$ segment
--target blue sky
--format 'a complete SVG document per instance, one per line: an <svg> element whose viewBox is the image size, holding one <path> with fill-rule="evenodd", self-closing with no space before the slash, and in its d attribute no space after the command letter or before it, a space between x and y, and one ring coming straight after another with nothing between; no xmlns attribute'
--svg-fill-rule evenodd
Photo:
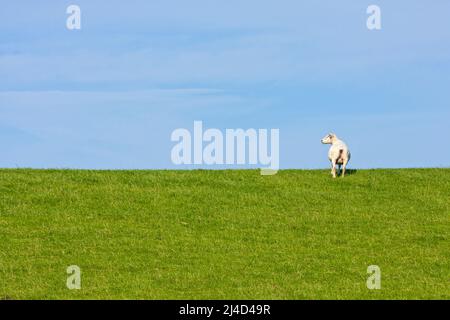
<svg viewBox="0 0 450 320"><path fill-rule="evenodd" d="M174 144L170 139L171 132L177 128L192 129L194 120L202 120L206 128L280 128L280 168L322 168L328 166L327 147L320 144L321 137L332 130L348 143L352 152L351 168L406 167L449 167L450 149L446 140L450 135L450 4L448 0L421 1L222 1L12 1L0 5L0 143L2 147L0 167L127 169L178 168L171 163L170 152ZM366 27L366 9L371 3L381 6L382 30L370 32ZM80 5L82 13L82 30L66 30L66 7L71 4Z"/></svg>

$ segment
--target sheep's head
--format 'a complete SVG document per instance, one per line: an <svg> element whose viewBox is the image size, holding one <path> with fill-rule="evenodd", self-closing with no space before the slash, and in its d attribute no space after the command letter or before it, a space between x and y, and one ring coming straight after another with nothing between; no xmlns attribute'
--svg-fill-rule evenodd
<svg viewBox="0 0 450 320"><path fill-rule="evenodd" d="M337 138L337 137L334 133L330 133L328 134L321 140L322 144L332 144Z"/></svg>

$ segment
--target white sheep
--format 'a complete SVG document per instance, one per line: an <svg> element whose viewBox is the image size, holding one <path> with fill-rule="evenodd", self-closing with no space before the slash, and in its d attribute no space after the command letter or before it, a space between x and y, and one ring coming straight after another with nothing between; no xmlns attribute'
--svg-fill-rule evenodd
<svg viewBox="0 0 450 320"><path fill-rule="evenodd" d="M322 144L331 144L331 146L328 153L328 157L331 162L332 168L331 173L334 179L336 177L336 166L338 166L343 178L344 177L347 164L351 157L351 155L347 145L334 134L330 133L321 140ZM342 170L341 168L342 165Z"/></svg>

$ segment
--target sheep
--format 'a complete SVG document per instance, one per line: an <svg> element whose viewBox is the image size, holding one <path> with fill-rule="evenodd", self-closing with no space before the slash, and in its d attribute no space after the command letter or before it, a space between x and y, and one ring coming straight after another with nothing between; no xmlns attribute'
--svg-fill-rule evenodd
<svg viewBox="0 0 450 320"><path fill-rule="evenodd" d="M336 166L339 166L339 170L343 178L345 176L346 166L351 157L351 154L346 144L341 140L333 133L330 133L321 140L322 144L331 144L331 146L328 153L328 157L331 162L332 169L331 172L333 178L336 178ZM342 170L340 169L342 165Z"/></svg>

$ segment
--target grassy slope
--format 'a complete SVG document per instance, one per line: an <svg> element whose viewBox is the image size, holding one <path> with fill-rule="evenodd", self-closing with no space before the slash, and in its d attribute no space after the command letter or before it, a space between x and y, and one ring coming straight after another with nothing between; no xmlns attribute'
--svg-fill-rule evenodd
<svg viewBox="0 0 450 320"><path fill-rule="evenodd" d="M20 170L0 170L0 297L18 298L150 298L216 298L301 299L344 298L393 299L416 298L450 298L450 169L395 170L362 170L343 179L331 180L328 171L282 171L274 176L260 176L257 171L106 171ZM82 268L82 290L67 290L66 285L66 266L77 264ZM378 264L382 272L382 290L366 289L367 265Z"/></svg>

